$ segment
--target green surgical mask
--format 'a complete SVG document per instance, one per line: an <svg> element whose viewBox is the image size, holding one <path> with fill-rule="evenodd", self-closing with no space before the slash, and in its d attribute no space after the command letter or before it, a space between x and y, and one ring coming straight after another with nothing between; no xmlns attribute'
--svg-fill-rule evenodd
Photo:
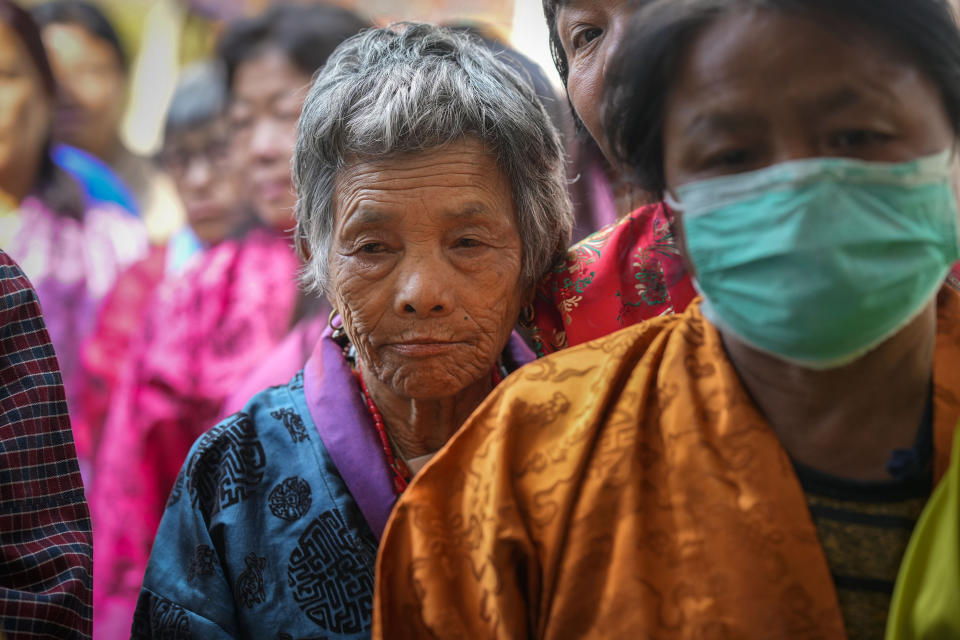
<svg viewBox="0 0 960 640"><path fill-rule="evenodd" d="M829 369L850 363L888 339L914 319L936 295L953 263L959 259L957 203L951 186L950 151L902 164L871 163L841 158L819 158L784 163L753 172L705 180L681 186L667 203L681 213L688 256L696 272L696 285L704 299L702 307L705 317L750 345L786 361L814 369Z"/></svg>

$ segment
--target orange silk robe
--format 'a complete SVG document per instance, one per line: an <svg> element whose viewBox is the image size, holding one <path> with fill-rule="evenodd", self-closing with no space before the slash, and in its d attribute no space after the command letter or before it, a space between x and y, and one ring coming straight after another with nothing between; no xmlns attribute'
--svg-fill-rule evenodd
<svg viewBox="0 0 960 640"><path fill-rule="evenodd" d="M501 385L402 497L384 535L378 561L373 638L488 638L829 639L847 637L833 583L804 495L787 454L742 387L713 326L704 320L696 302L684 314L656 319L529 364ZM946 286L939 299L934 413L938 479L949 456L951 435L960 415L960 293Z"/></svg>

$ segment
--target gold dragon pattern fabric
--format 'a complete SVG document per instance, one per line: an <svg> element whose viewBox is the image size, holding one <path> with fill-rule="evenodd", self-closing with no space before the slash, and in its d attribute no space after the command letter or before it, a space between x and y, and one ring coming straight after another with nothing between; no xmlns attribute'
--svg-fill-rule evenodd
<svg viewBox="0 0 960 640"><path fill-rule="evenodd" d="M500 386L442 452L419 475L398 504L381 544L374 616L374 638L662 638L846 638L846 633L830 571L791 461L741 385L716 332L694 303L684 314L658 318L540 360L522 369ZM939 299L934 405L937 477L943 473L960 405L960 292L946 286Z"/></svg>

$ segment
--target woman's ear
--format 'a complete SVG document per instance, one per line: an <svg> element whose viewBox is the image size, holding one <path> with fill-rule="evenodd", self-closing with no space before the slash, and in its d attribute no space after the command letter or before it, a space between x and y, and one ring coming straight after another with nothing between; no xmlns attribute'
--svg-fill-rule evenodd
<svg viewBox="0 0 960 640"><path fill-rule="evenodd" d="M521 298L522 305L523 307L532 306L535 298L538 282L534 282L526 286L523 290Z"/></svg>

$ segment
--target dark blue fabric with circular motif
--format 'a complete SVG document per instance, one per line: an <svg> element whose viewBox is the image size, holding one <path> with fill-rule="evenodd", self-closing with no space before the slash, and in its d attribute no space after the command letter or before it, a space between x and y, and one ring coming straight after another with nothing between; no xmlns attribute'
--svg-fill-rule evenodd
<svg viewBox="0 0 960 640"><path fill-rule="evenodd" d="M300 374L288 385L269 389L255 396L243 410L212 428L194 444L173 490L156 539L136 611L131 638L142 638L323 638L350 639L370 637L376 540L328 455L306 407Z"/></svg>

